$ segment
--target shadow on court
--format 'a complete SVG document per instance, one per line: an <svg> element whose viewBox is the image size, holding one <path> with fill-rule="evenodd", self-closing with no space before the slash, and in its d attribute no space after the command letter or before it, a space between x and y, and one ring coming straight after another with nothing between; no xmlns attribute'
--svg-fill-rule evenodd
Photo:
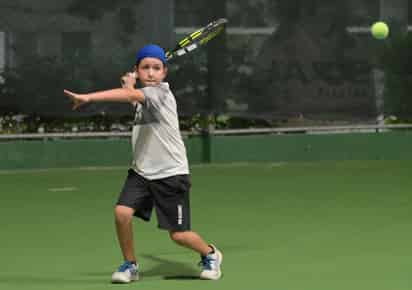
<svg viewBox="0 0 412 290"><path fill-rule="evenodd" d="M199 280L199 269L185 263L175 261L166 259L151 255L142 255L143 258L148 259L157 264L150 269L142 271L141 274L142 278L147 277L151 277L160 276L164 278L162 279L169 280Z"/></svg>

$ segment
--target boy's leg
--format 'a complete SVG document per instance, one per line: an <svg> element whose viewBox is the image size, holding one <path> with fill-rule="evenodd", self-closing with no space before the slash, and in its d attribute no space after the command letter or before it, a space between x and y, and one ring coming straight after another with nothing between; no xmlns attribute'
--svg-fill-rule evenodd
<svg viewBox="0 0 412 290"><path fill-rule="evenodd" d="M203 256L207 256L207 255L214 250L200 237L200 235L195 232L191 231L169 231L169 234L170 238L178 244L182 246L184 246L193 250L197 252L201 255Z"/></svg>
<svg viewBox="0 0 412 290"><path fill-rule="evenodd" d="M118 205L115 208L115 221L118 240L121 248L124 259L124 263L121 265L117 271L113 272L111 280L112 280L112 283L129 283L135 281L139 279L137 262L134 253L133 237L132 224L132 218L135 210L126 206Z"/></svg>
<svg viewBox="0 0 412 290"><path fill-rule="evenodd" d="M190 203L189 198L190 180L188 175L178 175L159 180L151 181L150 185L150 189L154 197L154 201L156 209L156 213L158 218L159 228L168 230L171 239L180 245L184 246L198 252L201 256L201 260L202 270L199 276L203 279L209 279L216 280L221 277L221 271L220 266L222 262L223 255L214 245L208 245L196 232L191 231L190 214Z"/></svg>
<svg viewBox="0 0 412 290"><path fill-rule="evenodd" d="M125 261L135 262L136 260L134 250L132 221L134 216L141 218L146 221L150 220L151 213L153 206L153 201L147 188L147 182L144 178L137 174L134 170L130 169L123 187L115 207L115 220L117 236L122 253Z"/></svg>
<svg viewBox="0 0 412 290"><path fill-rule="evenodd" d="M176 231L169 231L169 234L172 240L173 240L180 245L187 247L196 251L201 255L201 260L200 265L202 266L202 270L200 274L200 278L204 279L213 280L219 280L222 274L221 267L223 257L222 253L213 245L207 245L204 241L196 232L190 231L184 231L180 232Z"/></svg>
<svg viewBox="0 0 412 290"><path fill-rule="evenodd" d="M112 275L112 283L128 283L139 279L138 270L138 266L135 255L134 250L133 233L132 220L134 216L141 218L146 221L150 220L151 213L153 206L153 201L147 189L146 180L132 170L129 170L126 180L115 208L115 222L117 235L119 243L124 259L124 261L118 269Z"/></svg>
<svg viewBox="0 0 412 290"><path fill-rule="evenodd" d="M125 261L129 261L136 262L136 259L134 251L133 233L132 222L133 217L134 213L134 209L125 206L119 205L115 207L115 220L117 236L122 253Z"/></svg>

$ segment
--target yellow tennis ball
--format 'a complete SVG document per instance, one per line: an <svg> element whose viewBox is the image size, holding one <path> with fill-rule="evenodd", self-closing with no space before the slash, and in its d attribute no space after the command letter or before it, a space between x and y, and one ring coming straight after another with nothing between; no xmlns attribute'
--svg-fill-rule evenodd
<svg viewBox="0 0 412 290"><path fill-rule="evenodd" d="M371 28L371 32L374 38L379 39L386 39L389 34L389 29L388 25L384 22L377 22L373 24Z"/></svg>

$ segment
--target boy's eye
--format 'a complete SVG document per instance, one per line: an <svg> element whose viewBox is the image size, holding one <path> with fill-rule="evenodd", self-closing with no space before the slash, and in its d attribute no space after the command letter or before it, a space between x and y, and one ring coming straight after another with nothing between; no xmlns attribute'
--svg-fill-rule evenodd
<svg viewBox="0 0 412 290"><path fill-rule="evenodd" d="M150 65L145 65L141 68L145 70L147 70L152 69L158 71L162 68L159 66L155 66L151 67Z"/></svg>

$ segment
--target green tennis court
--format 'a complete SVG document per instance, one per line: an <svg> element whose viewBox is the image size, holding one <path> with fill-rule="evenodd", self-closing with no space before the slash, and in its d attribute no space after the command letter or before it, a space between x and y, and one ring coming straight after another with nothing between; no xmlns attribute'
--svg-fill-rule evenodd
<svg viewBox="0 0 412 290"><path fill-rule="evenodd" d="M411 161L342 161L336 162L206 165L193 167L192 210L193 228L220 248L224 253L223 278L219 281L203 281L196 279L198 256L172 243L165 232L157 230L155 220L148 224L135 220L135 242L141 266L141 281L128 285L110 285L111 272L122 262L114 231L112 208L126 173L126 168L95 168L28 171L0 171L1 192L0 289L110 289L114 288L145 289L225 289L344 290L353 289L366 290L411 289L412 249L412 234Z"/></svg>

